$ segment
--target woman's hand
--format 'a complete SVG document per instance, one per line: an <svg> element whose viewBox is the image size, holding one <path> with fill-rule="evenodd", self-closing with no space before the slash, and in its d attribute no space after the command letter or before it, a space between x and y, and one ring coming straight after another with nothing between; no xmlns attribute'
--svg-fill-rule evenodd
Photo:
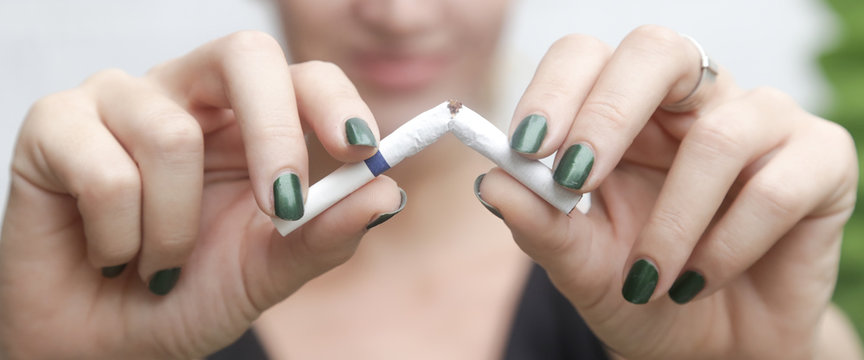
<svg viewBox="0 0 864 360"><path fill-rule="evenodd" d="M266 215L295 218L302 214L302 196L307 186L307 151L302 126L315 132L325 149L339 161L355 162L375 154L378 135L373 116L345 75L334 65L313 62L289 66L278 43L267 35L245 31L211 42L185 56L157 67L140 79L112 69L93 76L80 87L45 98L34 105L20 133L13 161L11 189L0 245L0 358L187 358L203 356L234 341L262 311L295 291L300 285L350 257L366 227L377 215L397 208L401 197L393 181L385 177L375 180L286 238L279 237ZM346 119L353 119L346 134Z"/></svg>
<svg viewBox="0 0 864 360"><path fill-rule="evenodd" d="M614 50L587 36L565 36L546 54L515 112L512 141L514 148L532 158L542 158L558 150L554 176L559 183L581 192L593 191L593 208L585 215L575 212L567 218L498 169L483 179L482 196L500 211L520 247L546 269L555 284L569 299L604 343L622 356L636 358L813 358L817 329L835 284L842 230L854 206L858 171L853 141L844 128L803 111L790 98L774 89L740 90L725 69L690 96L700 77L700 53L694 44L671 30L647 25L634 31Z"/></svg>

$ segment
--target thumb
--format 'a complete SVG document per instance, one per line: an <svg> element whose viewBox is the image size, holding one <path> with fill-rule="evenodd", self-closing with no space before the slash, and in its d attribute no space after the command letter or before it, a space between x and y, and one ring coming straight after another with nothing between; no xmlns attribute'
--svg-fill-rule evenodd
<svg viewBox="0 0 864 360"><path fill-rule="evenodd" d="M283 238L274 230L270 238L250 247L246 265L247 278L246 282L248 295L257 308L263 311L291 294L306 282L347 261L354 253L362 236L373 226L377 225L393 216L404 208L406 199L405 194L390 177L379 176L330 208L300 228Z"/></svg>
<svg viewBox="0 0 864 360"><path fill-rule="evenodd" d="M563 214L502 170L496 167L484 177L479 189L483 200L498 209L510 229L514 239L522 250L548 272L550 278L559 290L577 307L595 303L605 296L615 273L614 269L622 268L614 264L610 243L597 238L597 234L602 232L603 223L591 217L604 216L595 210L590 217L578 211L573 211L569 214Z"/></svg>

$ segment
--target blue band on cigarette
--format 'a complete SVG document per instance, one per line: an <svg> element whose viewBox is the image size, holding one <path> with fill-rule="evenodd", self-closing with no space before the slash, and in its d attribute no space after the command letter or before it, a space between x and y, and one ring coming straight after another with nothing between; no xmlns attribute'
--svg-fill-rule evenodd
<svg viewBox="0 0 864 360"><path fill-rule="evenodd" d="M390 168L390 166L379 151L374 155L364 161L368 168L371 172L376 177Z"/></svg>

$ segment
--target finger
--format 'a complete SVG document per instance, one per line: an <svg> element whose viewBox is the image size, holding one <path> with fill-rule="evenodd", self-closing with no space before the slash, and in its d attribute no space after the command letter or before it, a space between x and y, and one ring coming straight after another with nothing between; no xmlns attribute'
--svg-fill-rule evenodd
<svg viewBox="0 0 864 360"><path fill-rule="evenodd" d="M607 293L608 285L618 273L619 266L623 266L624 256L614 256L623 252L616 250L620 244L593 240L597 222L582 213L574 212L568 217L550 205L499 168L495 168L483 177L479 186L483 201L498 210L509 227L518 246L547 271L552 279L576 306L581 306L595 303Z"/></svg>
<svg viewBox="0 0 864 360"><path fill-rule="evenodd" d="M612 56L578 113L557 158L554 177L560 185L576 190L591 191L612 171L646 122L662 103L682 99L691 91L700 74L701 54L690 42L673 31L655 26L642 26L626 37ZM717 83L712 85L718 89L731 86L721 70ZM707 96L712 92L702 92Z"/></svg>
<svg viewBox="0 0 864 360"><path fill-rule="evenodd" d="M855 200L853 191L847 191L856 186L854 177L841 177L856 167L851 136L841 127L820 120L818 124L801 129L745 185L728 210L695 249L684 270L700 274L704 279L704 288L701 292L689 286L690 280L680 284L669 295L679 303L710 295L762 259L770 249L789 254L787 258L796 262L794 266L779 268L777 262L771 262L772 273L799 281L808 277L826 276L817 269L826 268L817 264L805 267L805 273L798 270L801 263L811 263L813 257L835 247L824 242L838 242L839 237L823 239L811 237L811 232L803 231L794 239L783 239L784 243L775 243L788 233L793 226L806 226L808 220L801 221L805 217L824 220L833 217L835 221L822 221L838 229L848 216ZM775 280L756 279L774 284ZM837 158L836 154L851 154Z"/></svg>
<svg viewBox="0 0 864 360"><path fill-rule="evenodd" d="M240 124L250 177L256 201L265 214L289 220L299 219L303 214L303 194L306 190L308 182L307 174L308 162L305 138L298 116L291 74L283 52L278 42L269 35L260 32L244 31L227 36L205 45L185 57L153 70L150 75L166 86L178 98L188 97L190 103L232 109Z"/></svg>
<svg viewBox="0 0 864 360"><path fill-rule="evenodd" d="M670 287L698 241L726 197L733 183L745 167L773 150L788 138L796 123L773 108L777 104L758 92L756 95L746 96L722 106L706 114L693 125L683 140L647 223L630 252L628 273L621 292L628 301L639 304L648 302L655 290L660 294Z"/></svg>
<svg viewBox="0 0 864 360"><path fill-rule="evenodd" d="M140 169L142 186L142 247L137 269L142 280L149 281L151 290L159 294L167 293L173 285L174 277L193 249L198 233L203 183L203 135L200 127L194 118L148 83L131 77L121 72L108 72L91 80L85 87L94 89L103 121L129 153Z"/></svg>
<svg viewBox="0 0 864 360"><path fill-rule="evenodd" d="M380 224L381 215L389 218L401 208L405 207L406 198L393 180L385 176L379 176L285 238L273 230L273 236L258 246L252 246L247 256L248 279L250 298L259 309L265 309L281 300L307 281L347 261L354 253L361 237L366 233L370 225Z"/></svg>
<svg viewBox="0 0 864 360"><path fill-rule="evenodd" d="M567 134L578 109L578 104L582 104L612 52L609 46L594 38L582 35L569 35L555 42L550 48L539 65L535 74L516 108L511 125L511 148L530 158L542 158L550 155L559 147Z"/></svg>
<svg viewBox="0 0 864 360"><path fill-rule="evenodd" d="M38 102L31 111L26 125L28 133L38 134L36 146L41 160L32 162L39 167L41 182L37 181L39 186L60 193L67 193L76 199L85 233L88 259L97 268L114 267L126 264L135 257L140 247L140 222L141 188L140 177L135 163L113 136L99 121L99 115L92 99L79 91L71 91L48 97Z"/></svg>
<svg viewBox="0 0 864 360"><path fill-rule="evenodd" d="M326 150L336 159L342 162L357 162L368 158L375 154L379 137L377 125L371 112L353 85L341 69L331 63L315 61L290 66L298 104L298 110L302 119L311 127Z"/></svg>

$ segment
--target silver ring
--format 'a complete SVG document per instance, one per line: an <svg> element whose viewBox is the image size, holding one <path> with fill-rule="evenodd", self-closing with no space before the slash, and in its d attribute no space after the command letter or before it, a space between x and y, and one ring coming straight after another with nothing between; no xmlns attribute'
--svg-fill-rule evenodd
<svg viewBox="0 0 864 360"><path fill-rule="evenodd" d="M700 56L700 75L698 81L692 90L682 99L675 103L663 106L664 109L669 111L678 112L691 109L694 102L697 98L697 93L704 90L703 83L712 83L715 81L719 71L719 67L707 54L699 43L693 38L684 34L679 34L683 37L691 42L698 49Z"/></svg>

